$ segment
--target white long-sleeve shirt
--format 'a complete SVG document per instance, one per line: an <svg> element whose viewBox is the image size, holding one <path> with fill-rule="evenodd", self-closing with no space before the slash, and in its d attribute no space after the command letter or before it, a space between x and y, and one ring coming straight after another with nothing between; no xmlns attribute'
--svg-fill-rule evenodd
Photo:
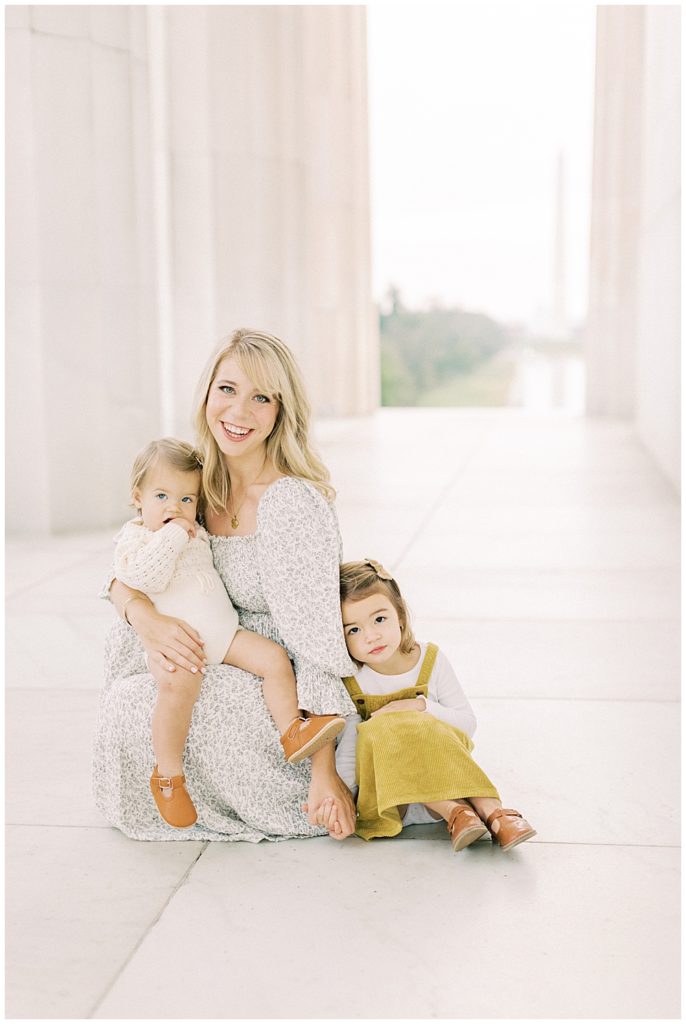
<svg viewBox="0 0 686 1024"><path fill-rule="evenodd" d="M471 738L476 730L476 717L451 665L443 653L439 649L429 681L425 712L459 729ZM363 693L378 694L390 694L398 690L416 686L427 647L427 643L420 643L420 657L415 667L406 673L387 675L376 672L366 664L356 673L355 677ZM357 737L357 726L363 720L359 714L346 718L346 727L339 737L336 753L336 767L341 778L352 790L355 785L355 753Z"/></svg>

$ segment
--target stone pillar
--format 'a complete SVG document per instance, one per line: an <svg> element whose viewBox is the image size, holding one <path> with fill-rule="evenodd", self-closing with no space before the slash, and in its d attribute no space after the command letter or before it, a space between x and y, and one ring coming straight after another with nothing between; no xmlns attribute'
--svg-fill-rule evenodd
<svg viewBox="0 0 686 1024"><path fill-rule="evenodd" d="M637 432L665 474L678 486L680 475L680 44L680 9L675 6L599 6L597 17L597 49L589 309L587 334L588 412L595 414L634 419Z"/></svg>
<svg viewBox="0 0 686 1024"><path fill-rule="evenodd" d="M313 407L320 415L369 413L379 405L378 335L371 294L365 24L363 6L87 6L7 7L8 527L11 531L48 532L113 525L126 514L128 470L136 449L165 432L192 439L191 400L200 369L219 340L237 326L255 326L278 334L293 348L304 370Z"/></svg>
<svg viewBox="0 0 686 1024"><path fill-rule="evenodd" d="M645 147L642 169L642 212L640 228L637 340L637 394L636 417L639 435L667 476L678 486L680 482L680 362L681 354L680 321L680 222L681 218L680 197L680 8L663 6L645 8L645 66L643 135Z"/></svg>
<svg viewBox="0 0 686 1024"><path fill-rule="evenodd" d="M128 464L141 439L155 434L158 422L156 323L153 298L154 258L151 234L145 15L143 7L13 6L6 8L7 208L7 528L16 532L53 532L102 526L126 513Z"/></svg>
<svg viewBox="0 0 686 1024"><path fill-rule="evenodd" d="M315 412L338 415L370 412L379 405L378 333L371 294L365 20L363 7L278 6L163 7L168 67L168 89L171 249L175 333L173 347L177 433L188 430L192 382L217 341L237 326L255 326L279 335L293 348L303 369Z"/></svg>
<svg viewBox="0 0 686 1024"><path fill-rule="evenodd" d="M643 38L644 8L640 6L599 6L597 12L596 66L589 298L586 356L587 364L587 409L589 413L632 418L635 411L638 248L637 244L640 216L640 188L643 151L642 120Z"/></svg>

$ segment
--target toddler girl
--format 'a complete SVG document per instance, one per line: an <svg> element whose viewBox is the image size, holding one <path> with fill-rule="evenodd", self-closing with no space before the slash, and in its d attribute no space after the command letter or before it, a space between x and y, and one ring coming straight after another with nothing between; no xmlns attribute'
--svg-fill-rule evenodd
<svg viewBox="0 0 686 1024"><path fill-rule="evenodd" d="M537 834L516 810L503 809L497 790L471 757L476 718L448 661L433 643L417 643L412 633L408 611L394 578L378 563L370 559L341 565L342 616L348 652L360 668L356 675L343 680L359 712L348 722L337 749L337 769L347 785L359 784L357 834L365 839L398 834L404 825L445 819L455 852L490 832L494 842L507 850ZM328 827L335 825L335 805L329 804Z"/></svg>
<svg viewBox="0 0 686 1024"><path fill-rule="evenodd" d="M239 626L237 613L213 564L208 535L196 520L200 505L201 463L192 445L166 437L150 443L135 459L131 477L131 495L140 517L127 522L116 538L115 577L141 593L125 601L124 618L128 602L148 596L159 613L182 619L198 630L203 640L207 663L231 665L262 677L265 702L280 733L286 759L292 765L311 755L342 732L346 721L340 716L303 716L298 708L295 679L287 651L274 641ZM195 693L182 693L171 683L159 686L152 722L152 737L156 764L149 784L162 819L177 828L188 828L198 819L184 782L182 758L193 706L202 682L200 675Z"/></svg>

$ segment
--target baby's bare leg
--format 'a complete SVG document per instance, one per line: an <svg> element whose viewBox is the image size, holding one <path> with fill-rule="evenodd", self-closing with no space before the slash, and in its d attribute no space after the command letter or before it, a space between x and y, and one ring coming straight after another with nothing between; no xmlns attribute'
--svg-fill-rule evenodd
<svg viewBox="0 0 686 1024"><path fill-rule="evenodd" d="M157 678L158 696L152 719L152 741L159 773L163 778L183 774L183 752L190 725L193 707L200 691L203 677L201 673L192 673L177 667L174 673L165 672L163 677Z"/></svg>
<svg viewBox="0 0 686 1024"><path fill-rule="evenodd" d="M265 702L280 733L284 733L288 727L300 713L298 706L295 678L287 652L278 644L256 633L246 630L238 630L224 659L224 663L250 672L263 678L263 691Z"/></svg>

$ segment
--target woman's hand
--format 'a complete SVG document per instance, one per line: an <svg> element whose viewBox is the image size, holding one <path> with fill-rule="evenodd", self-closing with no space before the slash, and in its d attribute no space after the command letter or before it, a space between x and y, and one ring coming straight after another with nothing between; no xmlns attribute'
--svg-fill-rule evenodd
<svg viewBox="0 0 686 1024"><path fill-rule="evenodd" d="M338 840L345 839L354 832L356 820L356 808L351 792L338 775L335 769L334 745L330 743L312 755L312 779L308 793L308 802L302 806L310 824L326 827L332 837Z"/></svg>
<svg viewBox="0 0 686 1024"><path fill-rule="evenodd" d="M424 712L426 709L426 702L422 696L417 698L396 700L388 703L370 715L371 718L384 713L389 713L405 711L413 711Z"/></svg>
<svg viewBox="0 0 686 1024"><path fill-rule="evenodd" d="M327 829L330 835L334 838L343 838L342 833L342 829L338 819L338 806L333 797L327 797L320 806L315 813L315 820L316 824Z"/></svg>
<svg viewBox="0 0 686 1024"><path fill-rule="evenodd" d="M183 620L158 613L150 603L145 601L131 601L126 609L129 622L138 635L147 653L151 664L159 665L168 672L174 672L177 666L193 673L204 672L207 661L205 657L203 643L197 631Z"/></svg>

